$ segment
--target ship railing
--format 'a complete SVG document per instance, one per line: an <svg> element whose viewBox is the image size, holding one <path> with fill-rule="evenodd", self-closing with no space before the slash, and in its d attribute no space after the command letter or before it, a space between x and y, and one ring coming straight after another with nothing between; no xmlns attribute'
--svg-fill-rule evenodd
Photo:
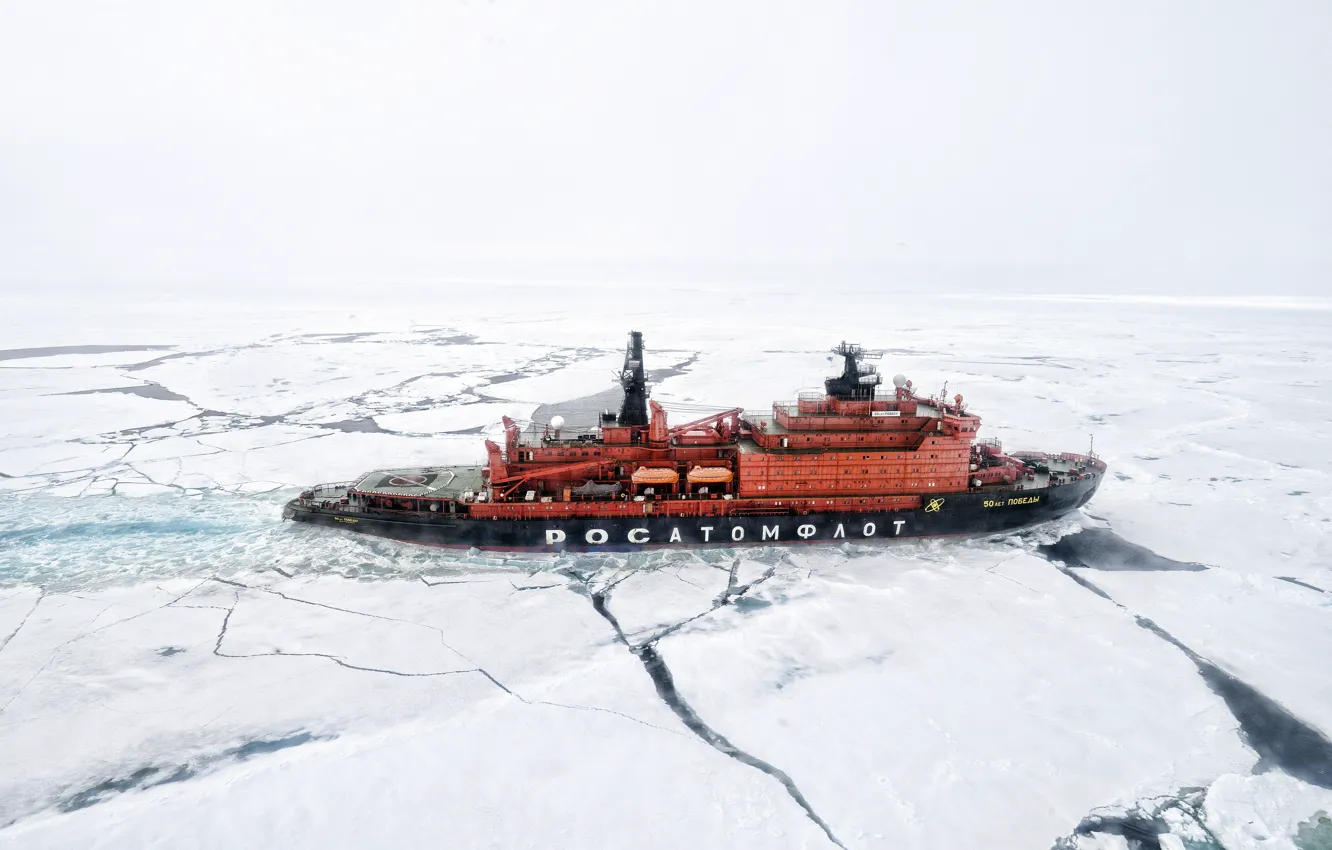
<svg viewBox="0 0 1332 850"><path fill-rule="evenodd" d="M1102 472L1108 468L1106 463L1097 455L1089 452L1085 454L1064 452L1055 456L1060 460L1071 463L1082 463L1093 467Z"/></svg>
<svg viewBox="0 0 1332 850"><path fill-rule="evenodd" d="M547 426L539 439L545 444L566 445L574 445L593 441L600 437L600 431L595 427L563 427L557 431Z"/></svg>
<svg viewBox="0 0 1332 850"><path fill-rule="evenodd" d="M600 428L595 425L565 425L557 431L550 427L549 423L538 423L534 422L518 432L518 444L526 446L557 445L576 445L595 440L600 437Z"/></svg>
<svg viewBox="0 0 1332 850"><path fill-rule="evenodd" d="M317 496L322 493L330 493L339 490L347 491L355 482L353 481L342 481L344 482L325 483L317 484L307 490L313 496Z"/></svg>
<svg viewBox="0 0 1332 850"><path fill-rule="evenodd" d="M775 412L789 416L798 416L816 414L823 414L829 412L829 406L826 396L820 396L816 398L806 398L804 393L801 398L795 401L786 400L774 402L773 407Z"/></svg>

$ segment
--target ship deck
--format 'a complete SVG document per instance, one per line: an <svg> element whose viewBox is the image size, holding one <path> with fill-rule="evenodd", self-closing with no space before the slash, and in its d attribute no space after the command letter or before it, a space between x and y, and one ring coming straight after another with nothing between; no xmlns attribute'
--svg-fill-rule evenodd
<svg viewBox="0 0 1332 850"><path fill-rule="evenodd" d="M371 471L351 483L320 486L312 489L318 499L337 499L352 490L363 493L403 498L434 498L463 500L465 494L481 494L487 492L487 483L483 475L484 467L476 466L453 467L414 467ZM1055 456L1041 458L1040 464L1050 471L1035 472L1031 480L1024 477L1009 485L996 483L970 489L972 493L1015 491L1041 489L1064 482L1067 476L1079 471L1079 462ZM740 452L745 453L766 451L750 440L742 439L736 443ZM1100 472L1081 468L1094 474Z"/></svg>
<svg viewBox="0 0 1332 850"><path fill-rule="evenodd" d="M482 474L484 467L426 467L379 470L367 473L352 484L350 488L359 492L398 497L427 497L456 499L468 492L477 493L485 490L485 482Z"/></svg>

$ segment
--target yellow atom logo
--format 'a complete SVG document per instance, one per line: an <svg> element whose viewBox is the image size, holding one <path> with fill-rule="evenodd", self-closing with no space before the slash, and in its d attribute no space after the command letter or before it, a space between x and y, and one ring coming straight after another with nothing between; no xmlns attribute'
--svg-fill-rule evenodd
<svg viewBox="0 0 1332 850"><path fill-rule="evenodd" d="M944 503L944 498L937 498L929 501L924 511L928 513L933 512L938 512Z"/></svg>

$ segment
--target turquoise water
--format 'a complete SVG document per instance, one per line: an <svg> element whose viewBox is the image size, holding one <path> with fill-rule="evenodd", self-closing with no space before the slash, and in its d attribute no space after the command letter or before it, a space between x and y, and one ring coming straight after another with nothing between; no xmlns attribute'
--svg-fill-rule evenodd
<svg viewBox="0 0 1332 850"><path fill-rule="evenodd" d="M449 574L470 566L505 566L502 561L379 539L281 521L284 494L254 496L208 493L196 498L174 494L137 498L114 496L67 498L48 496L0 499L0 587L37 585L54 592L174 578L223 577L273 571L295 574L336 574L352 578L394 578Z"/></svg>

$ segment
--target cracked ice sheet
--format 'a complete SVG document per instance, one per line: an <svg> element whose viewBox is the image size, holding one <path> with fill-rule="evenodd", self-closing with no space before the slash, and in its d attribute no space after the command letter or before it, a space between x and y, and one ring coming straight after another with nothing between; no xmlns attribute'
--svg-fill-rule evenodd
<svg viewBox="0 0 1332 850"><path fill-rule="evenodd" d="M529 593L512 586L526 574L477 572L464 583L432 587L408 580L368 584L337 579L249 581L247 589L216 581L181 580L68 595L13 593L0 600L0 623L28 620L0 655L0 750L0 822L20 821L0 833L0 846L143 846L166 837L179 846L416 846L449 837L460 846L483 840L503 846L779 847L824 846L822 835L768 778L723 758L685 732L657 699L636 661L608 639L605 625L584 598L559 585ZM297 728L339 740L248 761L188 781L122 794L81 812L39 814L70 794L146 766L183 764L248 740L283 737ZM340 667L325 655L378 670L422 674L483 668L513 694L476 672L414 677ZM329 806L335 800L356 799L357 806Z"/></svg>
<svg viewBox="0 0 1332 850"><path fill-rule="evenodd" d="M41 445L23 445L25 441L0 439L0 472L13 477L19 477L91 470L119 460L126 452L129 447L125 445L110 445L69 442L48 443Z"/></svg>
<svg viewBox="0 0 1332 850"><path fill-rule="evenodd" d="M121 797L69 815L44 817L0 833L0 846L25 848L182 846L199 847L279 846L292 848L403 847L681 848L815 848L826 844L815 826L784 803L765 779L699 745L610 716L508 703L447 721L416 721L371 734L358 734L253 761L202 778Z"/></svg>
<svg viewBox="0 0 1332 850"><path fill-rule="evenodd" d="M557 400L576 398L597 393L616 384L614 376L623 368L624 353L618 350L594 355L571 366L541 375L520 378L486 387L486 395L501 399L542 403ZM656 355L659 359L658 366L664 365L665 355Z"/></svg>
<svg viewBox="0 0 1332 850"><path fill-rule="evenodd" d="M198 409L184 402L149 399L127 394L89 394L68 396L43 396L9 399L4 402L5 414L0 420L0 439L22 438L37 443L92 437L102 433L157 424L168 424L196 415Z"/></svg>
<svg viewBox="0 0 1332 850"><path fill-rule="evenodd" d="M255 491L271 490L275 487L304 487L317 482L350 480L372 469L399 466L480 463L485 457L474 436L441 436L426 438L374 433L352 433L286 426L265 427L196 438L203 452L142 462L136 460L138 448L125 459L135 469L155 480L191 487L214 487Z"/></svg>
<svg viewBox="0 0 1332 850"><path fill-rule="evenodd" d="M1238 739L1232 715L1179 651L1139 627L1118 608L1081 588L1042 560L999 547L912 547L876 551L845 562L834 549L806 550L751 595L762 604L721 609L662 640L658 645L681 693L708 722L737 746L786 770L841 839L851 847L1043 847L1099 804L1206 782L1220 773L1248 770L1257 759Z"/></svg>
<svg viewBox="0 0 1332 850"><path fill-rule="evenodd" d="M128 380L114 370L95 368L75 368L49 369L0 366L0 400L25 397L117 388L144 384L138 380Z"/></svg>
<svg viewBox="0 0 1332 850"><path fill-rule="evenodd" d="M360 342L342 343L310 340L280 340L261 346L220 351L205 356L174 359L134 373L138 377L158 382L184 395L202 407L260 415L279 415L368 393L387 393L425 374L443 372L474 372L474 385L488 384L489 376L511 371L553 352L549 348L517 345L458 345L444 346L409 342L376 344Z"/></svg>
<svg viewBox="0 0 1332 850"><path fill-rule="evenodd" d="M499 423L504 415L519 420L528 420L536 406L534 403L511 402L450 405L434 409L402 413L377 415L373 418L383 428L390 431L417 434L429 434L485 427Z"/></svg>
<svg viewBox="0 0 1332 850"><path fill-rule="evenodd" d="M633 570L614 575L607 581L615 583L613 593L613 611L626 637L633 643L640 643L666 628L710 609L715 601L724 593L728 585L729 563L723 565L726 569L707 566L695 561L683 561L673 559L655 568Z"/></svg>
<svg viewBox="0 0 1332 850"><path fill-rule="evenodd" d="M1328 673L1332 650L1332 595L1261 575L1213 569L1196 573L1077 571L1133 612L1148 618L1193 650L1278 702L1332 738L1332 677ZM1332 591L1332 571L1323 569L1314 584Z"/></svg>

